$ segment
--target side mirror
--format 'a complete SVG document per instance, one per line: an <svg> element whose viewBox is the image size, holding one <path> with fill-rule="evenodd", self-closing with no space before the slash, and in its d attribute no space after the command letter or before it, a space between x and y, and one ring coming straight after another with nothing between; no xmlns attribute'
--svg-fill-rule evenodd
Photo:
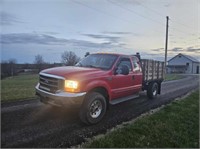
<svg viewBox="0 0 200 149"><path fill-rule="evenodd" d="M126 65L122 65L120 66L116 69L115 74L117 74L128 75L129 73L129 67Z"/></svg>

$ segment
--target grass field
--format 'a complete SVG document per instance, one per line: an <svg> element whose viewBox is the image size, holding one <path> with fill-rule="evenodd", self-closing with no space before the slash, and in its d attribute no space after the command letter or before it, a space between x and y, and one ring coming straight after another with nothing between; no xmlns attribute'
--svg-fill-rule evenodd
<svg viewBox="0 0 200 149"><path fill-rule="evenodd" d="M175 74L166 74L165 77L165 81L168 81L180 79L182 78L182 76Z"/></svg>
<svg viewBox="0 0 200 149"><path fill-rule="evenodd" d="M95 140L89 144L86 144L82 147L93 148L152 148L199 148L199 94L200 93L196 92L184 99L179 101L175 101L171 104L165 107L158 112L151 115L146 116L142 118L140 118L134 123L109 133L102 138Z"/></svg>
<svg viewBox="0 0 200 149"><path fill-rule="evenodd" d="M36 74L31 74L29 75L21 75L7 78L1 81L1 102L10 101L18 100L22 99L26 99L30 98L35 97L35 87L38 81L38 75Z"/></svg>

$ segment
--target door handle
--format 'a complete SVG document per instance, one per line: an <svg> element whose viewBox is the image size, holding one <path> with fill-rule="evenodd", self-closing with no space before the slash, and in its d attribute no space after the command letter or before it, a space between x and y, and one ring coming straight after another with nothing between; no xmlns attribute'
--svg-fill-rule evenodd
<svg viewBox="0 0 200 149"><path fill-rule="evenodd" d="M136 79L134 78L136 77L132 76L132 80Z"/></svg>

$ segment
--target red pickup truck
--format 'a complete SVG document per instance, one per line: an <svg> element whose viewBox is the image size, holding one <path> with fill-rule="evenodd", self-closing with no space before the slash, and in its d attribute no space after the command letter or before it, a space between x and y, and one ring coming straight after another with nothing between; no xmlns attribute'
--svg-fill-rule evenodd
<svg viewBox="0 0 200 149"><path fill-rule="evenodd" d="M57 106L68 106L72 107L72 105L80 107L79 117L82 121L87 124L93 124L98 123L102 119L106 112L110 104L115 104L135 98L139 96L139 92L143 90L147 90L147 95L150 99L155 98L161 91L161 82L163 81L164 71L164 63L162 62L150 60L141 60L139 54L135 55L126 55L116 54L98 53L96 54L91 54L86 57L79 62L74 66L69 66L57 67L44 70L39 73L39 82L36 87L36 93L40 98L41 102L51 104Z"/></svg>

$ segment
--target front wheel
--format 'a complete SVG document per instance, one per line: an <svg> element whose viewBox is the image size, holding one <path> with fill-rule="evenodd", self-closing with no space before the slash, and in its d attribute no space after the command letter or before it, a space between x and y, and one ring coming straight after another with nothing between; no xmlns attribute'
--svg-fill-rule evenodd
<svg viewBox="0 0 200 149"><path fill-rule="evenodd" d="M92 92L90 93L86 96L86 97L82 106L79 114L80 118L82 121L83 122L87 124L93 124L97 123L102 119L106 112L106 101L105 97L101 94L97 92Z"/></svg>
<svg viewBox="0 0 200 149"><path fill-rule="evenodd" d="M153 99L155 99L157 97L158 91L158 83L154 82L153 82L148 85L147 94L148 98Z"/></svg>

